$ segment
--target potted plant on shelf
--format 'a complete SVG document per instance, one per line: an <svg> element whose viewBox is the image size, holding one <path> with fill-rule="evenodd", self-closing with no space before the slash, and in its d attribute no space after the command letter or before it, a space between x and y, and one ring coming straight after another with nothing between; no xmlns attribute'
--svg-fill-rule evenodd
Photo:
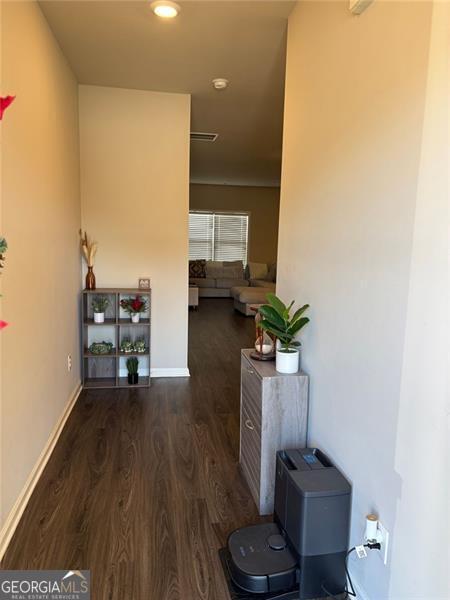
<svg viewBox="0 0 450 600"><path fill-rule="evenodd" d="M291 310L294 304L293 300L288 307L274 294L267 294L268 304L260 306L259 311L262 316L260 327L266 331L275 335L279 341L276 352L276 370L281 373L296 373L299 369L299 360L300 354L298 348L301 344L295 340L296 334L309 322L309 318L301 316L310 307L307 303L300 308L291 316Z"/></svg>
<svg viewBox="0 0 450 600"><path fill-rule="evenodd" d="M142 298L142 297L138 295L134 298L129 298L120 300L120 305L123 310L129 314L133 323L139 323L141 313L146 312L148 304L147 305L147 300Z"/></svg>
<svg viewBox="0 0 450 600"><path fill-rule="evenodd" d="M111 354L114 348L113 343L104 341L100 342L93 342L89 347L89 351L93 354Z"/></svg>
<svg viewBox="0 0 450 600"><path fill-rule="evenodd" d="M146 349L146 344L144 339L142 338L138 338L134 343L134 348L135 352L140 353L145 353Z"/></svg>
<svg viewBox="0 0 450 600"><path fill-rule="evenodd" d="M130 339L128 338L124 338L121 343L120 348L121 352L127 354L128 354L132 353L133 349L133 345Z"/></svg>
<svg viewBox="0 0 450 600"><path fill-rule="evenodd" d="M108 298L105 296L95 296L92 301L92 306L94 313L94 323L103 323L105 319L105 312L110 303Z"/></svg>
<svg viewBox="0 0 450 600"><path fill-rule="evenodd" d="M134 357L127 358L126 364L128 372L128 382L130 385L134 385L138 383L139 376L138 373L138 368L139 362L138 358Z"/></svg>

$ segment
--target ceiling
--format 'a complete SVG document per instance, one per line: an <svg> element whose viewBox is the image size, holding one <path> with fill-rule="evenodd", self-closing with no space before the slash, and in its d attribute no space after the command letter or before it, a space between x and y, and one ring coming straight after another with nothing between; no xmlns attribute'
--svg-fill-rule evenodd
<svg viewBox="0 0 450 600"><path fill-rule="evenodd" d="M191 182L255 185L278 185L280 177L285 58L287 18L295 2L280 0L220 0L180 1L181 11L177 18L166 21L155 16L145 1L100 0L60 1L41 0L40 5L55 35L80 83L86 84L192 94L192 131L219 133L215 143L191 142ZM223 76L230 81L229 88L219 92L213 88L211 80Z"/></svg>

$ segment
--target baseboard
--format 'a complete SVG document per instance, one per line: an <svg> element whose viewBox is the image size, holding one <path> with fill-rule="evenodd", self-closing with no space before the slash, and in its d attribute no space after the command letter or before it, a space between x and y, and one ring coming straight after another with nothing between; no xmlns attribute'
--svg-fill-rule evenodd
<svg viewBox="0 0 450 600"><path fill-rule="evenodd" d="M188 368L151 368L151 378L177 377L190 377L190 373Z"/></svg>
<svg viewBox="0 0 450 600"><path fill-rule="evenodd" d="M81 382L79 382L76 388L70 397L61 415L49 437L19 496L5 521L0 533L0 560L2 560L18 524L22 516L30 498L37 484L57 442L65 424L81 392Z"/></svg>
<svg viewBox="0 0 450 600"><path fill-rule="evenodd" d="M355 577L351 572L351 575L352 581L356 595L356 600L370 600L369 596L362 586Z"/></svg>

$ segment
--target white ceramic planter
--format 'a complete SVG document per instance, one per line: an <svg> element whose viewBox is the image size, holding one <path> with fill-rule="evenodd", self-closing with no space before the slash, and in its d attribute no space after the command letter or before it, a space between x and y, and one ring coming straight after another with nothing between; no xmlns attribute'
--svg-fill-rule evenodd
<svg viewBox="0 0 450 600"><path fill-rule="evenodd" d="M131 314L131 321L134 323L139 323L140 319L140 314L138 313L134 313L136 314Z"/></svg>
<svg viewBox="0 0 450 600"><path fill-rule="evenodd" d="M97 323L104 323L105 317L105 313L102 313L94 312L94 322Z"/></svg>
<svg viewBox="0 0 450 600"><path fill-rule="evenodd" d="M290 374L297 373L299 369L299 362L300 354L299 350L292 350L289 352L283 352L277 349L276 354L276 370L281 373Z"/></svg>

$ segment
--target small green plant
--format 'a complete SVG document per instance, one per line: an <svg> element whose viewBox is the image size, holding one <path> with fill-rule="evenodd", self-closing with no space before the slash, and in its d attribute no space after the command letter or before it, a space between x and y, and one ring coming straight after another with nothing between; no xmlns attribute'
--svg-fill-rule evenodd
<svg viewBox="0 0 450 600"><path fill-rule="evenodd" d="M122 341L120 346L121 352L127 353L131 353L133 350L133 345L130 339L128 338L124 338Z"/></svg>
<svg viewBox="0 0 450 600"><path fill-rule="evenodd" d="M3 268L4 255L8 248L6 240L4 237L0 237L0 268Z"/></svg>
<svg viewBox="0 0 450 600"><path fill-rule="evenodd" d="M299 341L295 341L296 334L309 322L309 318L301 316L309 307L308 303L304 305L296 311L291 317L290 313L295 301L293 301L287 306L274 294L267 294L267 298L268 304L262 306L258 309L262 317L260 325L264 330L276 336L281 341L281 352L293 352L297 347L301 345Z"/></svg>
<svg viewBox="0 0 450 600"><path fill-rule="evenodd" d="M112 352L113 348L113 344L110 342L103 341L101 342L93 342L89 347L89 351L93 354L109 354Z"/></svg>
<svg viewBox="0 0 450 600"><path fill-rule="evenodd" d="M131 357L127 359L126 364L128 372L130 375L134 375L138 374L138 368L139 362L138 358L134 357Z"/></svg>
<svg viewBox="0 0 450 600"><path fill-rule="evenodd" d="M142 338L138 339L134 342L134 350L139 353L144 353L146 349L146 344L144 339Z"/></svg>
<svg viewBox="0 0 450 600"><path fill-rule="evenodd" d="M7 250L8 247L6 239L4 237L0 237L0 269L4 267L4 263L3 265L5 259L4 254ZM7 325L7 323L3 321L0 321L0 330ZM0 295L0 299L2 297L1 293Z"/></svg>
<svg viewBox="0 0 450 600"><path fill-rule="evenodd" d="M105 312L108 307L110 303L108 298L105 296L95 296L92 301L92 307L94 312L97 313L105 313Z"/></svg>

